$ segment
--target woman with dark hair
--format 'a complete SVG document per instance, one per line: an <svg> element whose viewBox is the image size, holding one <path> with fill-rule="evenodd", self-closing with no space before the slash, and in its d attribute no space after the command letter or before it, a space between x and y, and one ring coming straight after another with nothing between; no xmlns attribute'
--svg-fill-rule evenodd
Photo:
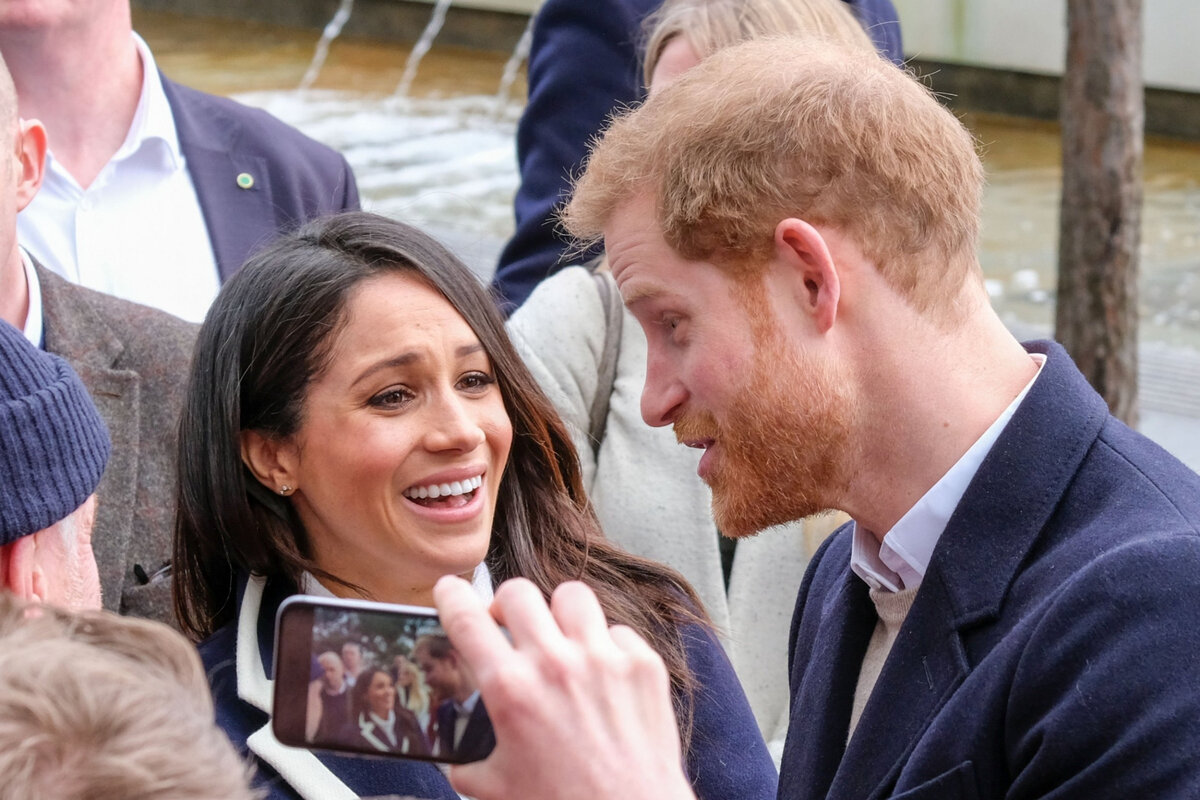
<svg viewBox="0 0 1200 800"><path fill-rule="evenodd" d="M398 706L394 683L388 671L377 667L370 667L360 673L351 692L350 705L350 722L343 734L343 739L351 745L386 753L416 755L429 755L429 748L419 722L413 712Z"/></svg>
<svg viewBox="0 0 1200 800"><path fill-rule="evenodd" d="M515 576L527 577L547 595L566 580L583 580L598 594L611 624L627 624L645 637L663 658L670 673L689 777L701 799L774 797L776 774L739 685L692 591L676 572L623 552L604 541L581 484L579 466L567 432L510 344L493 301L466 268L434 240L406 225L371 214L352 213L313 222L258 253L220 292L199 334L180 435L180 489L175 548L176 610L184 630L205 641L200 646L213 685L218 721L236 742L254 753L271 797L333 797L388 794L456 798L441 772L428 763L364 761L282 748L269 733L271 653L275 611L284 597L300 591L432 606L432 586L444 574L463 575L488 599L495 584Z"/></svg>

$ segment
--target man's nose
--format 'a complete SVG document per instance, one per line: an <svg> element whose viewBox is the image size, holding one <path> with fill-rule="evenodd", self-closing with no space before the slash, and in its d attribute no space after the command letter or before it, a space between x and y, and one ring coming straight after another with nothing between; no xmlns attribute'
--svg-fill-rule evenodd
<svg viewBox="0 0 1200 800"><path fill-rule="evenodd" d="M659 427L673 424L687 396L686 389L673 370L660 358L650 353L648 357L646 377L641 399L641 412L644 420L648 425Z"/></svg>

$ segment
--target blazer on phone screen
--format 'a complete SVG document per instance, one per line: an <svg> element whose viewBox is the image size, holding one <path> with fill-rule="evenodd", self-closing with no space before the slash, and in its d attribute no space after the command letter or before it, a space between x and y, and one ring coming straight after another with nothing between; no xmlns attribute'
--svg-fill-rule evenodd
<svg viewBox="0 0 1200 800"><path fill-rule="evenodd" d="M478 760L485 757L495 747L495 736L487 716L483 701L479 698L472 710L462 736L457 745L453 742L457 712L454 702L449 700L442 702L437 709L439 753L454 753L456 759L466 761Z"/></svg>

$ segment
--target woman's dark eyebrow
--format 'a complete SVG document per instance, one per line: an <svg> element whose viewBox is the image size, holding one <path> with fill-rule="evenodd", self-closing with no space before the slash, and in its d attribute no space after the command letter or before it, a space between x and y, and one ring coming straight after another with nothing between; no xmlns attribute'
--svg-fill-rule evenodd
<svg viewBox="0 0 1200 800"><path fill-rule="evenodd" d="M417 352L408 352L379 361L373 364L361 373L351 384L352 388L378 372L393 368L407 366L421 359L421 354ZM455 353L458 358L467 357L483 350L483 345L479 341L457 347Z"/></svg>

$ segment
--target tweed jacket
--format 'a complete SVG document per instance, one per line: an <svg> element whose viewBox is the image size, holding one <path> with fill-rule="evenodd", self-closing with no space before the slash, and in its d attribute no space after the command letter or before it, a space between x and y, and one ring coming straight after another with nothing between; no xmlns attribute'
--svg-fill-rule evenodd
<svg viewBox="0 0 1200 800"><path fill-rule="evenodd" d="M623 310L616 376L609 402L604 438L597 451L589 440L590 410L598 389L598 375L608 323L592 273L581 267L570 267L543 282L509 320L508 328L519 353L568 426L581 461L585 485L607 537L630 552L667 564L681 572L696 590L718 630L777 764L788 724L787 641L792 605L811 551L844 517L815 518L738 542L727 592L723 576L718 532L711 513L711 494L696 472L700 453L679 446L670 428L651 428L640 417L640 395L645 376L647 342L641 327L627 310Z"/></svg>
<svg viewBox="0 0 1200 800"><path fill-rule="evenodd" d="M569 192L570 176L577 174L591 142L615 110L634 104L644 96L640 67L643 19L660 5L662 0L544 0L535 20L528 66L528 99L517 129L517 154L521 181L514 202L515 232L501 253L493 283L507 313L524 303L539 282L570 263L562 259L569 246L554 226L555 210ZM892 0L845 0L881 53L898 64L903 62L900 23Z"/></svg>
<svg viewBox="0 0 1200 800"><path fill-rule="evenodd" d="M360 208L355 179L343 155L309 138L264 111L177 84L162 75L163 88L172 110L181 149L203 213L222 283L228 279L256 249L270 242L275 236L318 216ZM241 188L237 177L244 173L254 178L252 187Z"/></svg>
<svg viewBox="0 0 1200 800"><path fill-rule="evenodd" d="M850 526L836 534L814 558L798 597L791 646L792 725L783 759L779 798L847 800L949 798L1096 799L1200 797L1200 696L1196 678L1200 665L1200 478L1152 442L1114 419L1059 345L1037 341L1026 348L1048 355L1040 375L981 465L934 549L927 572L849 743L846 738L858 672L877 619L865 583L850 571Z"/></svg>
<svg viewBox="0 0 1200 800"><path fill-rule="evenodd" d="M81 377L109 430L113 452L97 491L98 507L92 540L106 609L172 623L169 570L164 570L171 557L176 485L175 450L179 417L197 326L160 311L72 284L34 262L42 292L45 349L66 359Z"/></svg>

